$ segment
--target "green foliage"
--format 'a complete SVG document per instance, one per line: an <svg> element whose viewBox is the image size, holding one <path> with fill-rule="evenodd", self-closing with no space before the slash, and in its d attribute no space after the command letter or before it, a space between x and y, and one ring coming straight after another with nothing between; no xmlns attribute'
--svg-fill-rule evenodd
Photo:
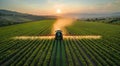
<svg viewBox="0 0 120 66"><path fill-rule="evenodd" d="M11 39L11 37L20 36L33 36L46 35L50 34L52 27L53 24L55 20L44 20L40 21L32 22L27 23L14 25L10 26L0 27L0 66L120 66L120 48L120 26L118 25L107 24L105 23L92 22L78 21L74 22L74 24L66 28L68 32L68 34L75 35L100 35L103 37L100 39L95 39L97 40L89 39L73 39L75 38L66 39L59 41L52 39L48 39L30 40L15 40Z"/></svg>

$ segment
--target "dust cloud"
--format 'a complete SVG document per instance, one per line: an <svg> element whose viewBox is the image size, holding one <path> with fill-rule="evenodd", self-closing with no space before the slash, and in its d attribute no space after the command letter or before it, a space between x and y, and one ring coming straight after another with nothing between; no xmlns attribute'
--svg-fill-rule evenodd
<svg viewBox="0 0 120 66"><path fill-rule="evenodd" d="M56 29L57 30L61 30L63 34L67 34L67 32L65 28L66 27L72 25L75 20L76 19L68 18L61 18L57 19L57 20L53 25L52 32L51 30L52 34L55 34Z"/></svg>

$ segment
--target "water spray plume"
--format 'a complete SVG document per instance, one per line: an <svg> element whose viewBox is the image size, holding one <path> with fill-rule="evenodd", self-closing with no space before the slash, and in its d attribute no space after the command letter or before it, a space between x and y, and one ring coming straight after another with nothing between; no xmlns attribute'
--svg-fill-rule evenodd
<svg viewBox="0 0 120 66"><path fill-rule="evenodd" d="M56 29L57 30L61 30L63 34L67 34L67 32L65 28L65 27L69 26L73 23L75 19L65 18L61 18L59 19L53 24L52 33L53 34L55 34Z"/></svg>

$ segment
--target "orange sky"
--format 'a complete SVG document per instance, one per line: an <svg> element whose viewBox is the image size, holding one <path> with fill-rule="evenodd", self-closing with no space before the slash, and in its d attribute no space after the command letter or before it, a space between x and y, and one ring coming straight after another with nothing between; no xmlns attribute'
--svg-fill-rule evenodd
<svg viewBox="0 0 120 66"><path fill-rule="evenodd" d="M107 12L105 13L112 12L120 12L120 0L0 0L0 9L4 9L16 11L20 12L33 14L38 15L56 15L56 11L57 9L61 9L61 14L76 13L103 13Z"/></svg>

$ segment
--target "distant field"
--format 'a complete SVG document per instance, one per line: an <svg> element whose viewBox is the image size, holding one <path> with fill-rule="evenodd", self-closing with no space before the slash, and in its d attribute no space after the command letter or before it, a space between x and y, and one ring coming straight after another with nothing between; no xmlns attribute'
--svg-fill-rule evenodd
<svg viewBox="0 0 120 66"><path fill-rule="evenodd" d="M120 26L118 25L107 24L103 23L93 22L87 22L77 21L73 23L73 25L66 27L67 33L67 34L72 35L100 35L103 37L100 39L73 39L75 38L64 39L63 41L59 41L52 39L47 39L29 40L22 40L18 39L18 40L11 39L11 37L20 36L31 36L48 35L52 32L51 31L53 24L56 20L44 20L40 21L32 22L27 23L14 25L2 27L0 27L0 66L120 66Z"/></svg>

